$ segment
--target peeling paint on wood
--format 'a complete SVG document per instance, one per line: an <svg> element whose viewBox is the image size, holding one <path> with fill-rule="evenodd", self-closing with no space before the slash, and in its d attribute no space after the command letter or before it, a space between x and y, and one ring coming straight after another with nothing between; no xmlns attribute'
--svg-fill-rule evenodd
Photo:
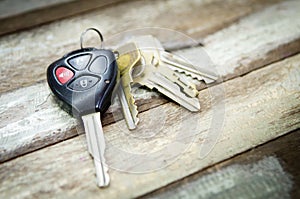
<svg viewBox="0 0 300 199"><path fill-rule="evenodd" d="M207 38L207 42L206 47L209 53L217 64L217 71L226 79L239 76L249 72L266 64L271 60L281 59L300 50L299 43L295 38L300 38L300 29L299 20L291 24L287 22L299 15L298 9L300 2L290 1L288 2L279 4L249 16L238 23ZM66 114L55 105L49 96L49 92L45 83L41 83L36 85L20 89L9 93L3 94L0 98L2 104L0 108L1 114L0 134L5 142L0 149L1 151L0 162L48 145L55 143L76 135L75 122L70 116ZM166 99L160 98L153 92L148 92L142 89L136 97L141 111L166 103ZM182 55L191 61L199 58L199 53L203 54L203 48L192 48L182 51L174 52ZM111 114L117 110L119 106L115 104L109 111L103 122L105 124L117 121L123 117L120 112L113 115ZM287 41L291 44L284 47L286 54L278 57L276 53L274 54L270 53L286 43ZM284 24L289 27L287 32L283 31L277 32L277 28ZM280 10L276 13L281 17L276 18L272 21L275 10ZM267 34L273 34L270 38L260 33L269 30ZM47 98L43 105L38 108L34 107ZM24 128L23 121L32 121ZM253 48L253 39L247 39L255 37L256 44ZM32 122L37 120L37 114L41 122ZM263 27L256 23L263 22ZM246 57L248 61L241 63ZM226 45L221 44L222 39ZM224 59L230 63L230 64L225 63ZM226 55L231 58L228 61ZM265 60L259 63L258 60ZM243 49L247 49L243 54ZM52 121L56 121L54 126ZM256 63L254 66L250 63Z"/></svg>
<svg viewBox="0 0 300 199"><path fill-rule="evenodd" d="M184 110L173 103L167 103L159 108L146 111L141 116L145 121L149 121L162 110L173 113L172 117L179 118L183 114L184 118L188 118L189 125L197 127L193 133L196 137L186 151L174 162L169 166L149 173L137 174L122 172L111 168L110 173L112 182L109 189L99 189L95 186L93 173L94 169L92 162L83 144L82 138L78 137L12 160L0 165L0 178L5 180L0 182L0 198L21 197L51 197L57 195L71 197L91 197L96 195L107 198L130 198L139 196L152 191L200 170L206 167L231 157L300 127L299 111L300 55L298 55L252 72L240 78L236 78L215 87L225 87L225 98L226 115L222 133L211 151L206 157L200 158L201 146L214 140L207 134L211 118L211 103L207 89L200 92L202 102L206 108L199 114L194 114ZM125 122L121 121L104 127L108 147L106 155L108 164L112 166L120 165L123 169L131 170L143 166L150 166L142 159L122 159L114 148L141 154L149 154L165 147L170 143L185 144L189 139L184 137L174 140L174 135L179 131L174 131L174 121L170 123L166 122L163 129L155 136L150 139L142 139L128 135L127 129L119 129L120 125L125 127ZM174 152L177 148L170 148L174 150L166 150L164 154L158 157L157 161L169 161L170 154ZM147 133L147 129L143 128L140 133Z"/></svg>

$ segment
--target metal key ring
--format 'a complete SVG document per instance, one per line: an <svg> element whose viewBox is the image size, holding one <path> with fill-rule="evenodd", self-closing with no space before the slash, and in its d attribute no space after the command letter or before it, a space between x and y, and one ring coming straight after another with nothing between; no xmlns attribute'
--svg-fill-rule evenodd
<svg viewBox="0 0 300 199"><path fill-rule="evenodd" d="M83 48L83 37L88 31L92 30L98 33L98 34L100 38L101 43L100 47L102 50L103 37L100 31L95 28L90 28L86 29L81 35L80 38L80 46L82 50Z"/></svg>

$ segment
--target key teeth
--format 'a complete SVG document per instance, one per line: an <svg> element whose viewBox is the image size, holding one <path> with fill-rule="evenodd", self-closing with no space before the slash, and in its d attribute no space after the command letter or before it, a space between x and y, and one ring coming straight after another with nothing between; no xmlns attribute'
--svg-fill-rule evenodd
<svg viewBox="0 0 300 199"><path fill-rule="evenodd" d="M187 71L184 71L179 73L184 73L184 74L193 78L193 79L197 79L199 81L203 80L203 77L199 75L197 75Z"/></svg>
<svg viewBox="0 0 300 199"><path fill-rule="evenodd" d="M200 75L195 74L191 72L184 70L183 70L173 69L178 72L187 75L185 76L189 76L193 78L193 79L197 79L198 81L202 81L202 80L207 84L209 84L214 82L219 78L217 77L213 78L215 79L209 78L207 78Z"/></svg>
<svg viewBox="0 0 300 199"><path fill-rule="evenodd" d="M132 94L131 83L132 85L133 81L131 75L127 74L121 77L122 83L123 88L125 97L129 108L133 124L133 126L127 119L126 122L127 126L129 130L133 130L137 128L137 125L139 121L138 114L138 108L136 104L135 100Z"/></svg>
<svg viewBox="0 0 300 199"><path fill-rule="evenodd" d="M141 57L141 55L135 43L136 42L130 42L118 48L117 50L120 54L118 61L118 66L121 71L121 81L125 97L126 102L127 100L127 104L126 106L128 107L130 116L128 114L126 121L127 126L129 130L137 129L136 128L139 121L138 114L138 110L136 105L135 100L132 94L131 85L133 83L133 79L131 75L130 74L132 69L139 61ZM127 53L132 52L129 54ZM130 121L127 120L128 118Z"/></svg>
<svg viewBox="0 0 300 199"><path fill-rule="evenodd" d="M177 55L166 52L160 52L160 56L161 56L163 62L164 62L173 70L178 72L183 73L188 76L190 76L194 79L196 79L200 81L202 80L207 84L214 82L219 79L218 78L218 77L215 73L215 72L204 69L200 70L199 68L198 70L193 67L193 64L187 62ZM201 73L203 74L205 75L201 75ZM189 69L187 68L192 67ZM191 71L188 70L193 70ZM181 64L181 68L180 66Z"/></svg>
<svg viewBox="0 0 300 199"><path fill-rule="evenodd" d="M130 128L128 129L132 130L136 129L138 122L139 124L138 112L138 108L136 104L136 102L133 96L131 87L131 83L133 82L132 78L130 78L131 81L129 83L129 87L128 85L129 91L129 96L126 96L130 98L128 100L130 103L132 116L135 124L135 128Z"/></svg>

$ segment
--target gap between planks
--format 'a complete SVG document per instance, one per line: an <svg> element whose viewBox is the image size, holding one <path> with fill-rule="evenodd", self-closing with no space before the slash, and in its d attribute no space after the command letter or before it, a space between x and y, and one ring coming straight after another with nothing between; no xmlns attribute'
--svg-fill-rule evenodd
<svg viewBox="0 0 300 199"><path fill-rule="evenodd" d="M283 61L270 65L241 77L233 79L212 88L216 91L225 91L225 100L217 99L213 100L209 97L210 93L207 89L200 91L201 101L205 108L197 115L184 110L173 103L168 103L158 108L150 110L140 115L144 120L149 121L161 118L153 118L153 115L162 115L161 110L168 115L163 127L157 136L147 140L137 137L129 136L127 128L120 132L119 128L125 125L123 121L104 127L108 147L106 152L107 162L111 167L116 168L120 167L127 172L122 172L115 169L110 169L111 184L108 189L98 189L94 183L93 164L84 146L82 138L78 137L15 159L11 161L1 164L0 169L1 186L0 191L1 198L18 197L51 197L55 196L68 197L92 197L99 196L107 198L131 198L143 195L196 172L202 169L234 156L282 135L299 128L300 124L299 113L300 53ZM223 107L222 103L225 103L225 117L222 133L209 134L210 126L214 114L221 113L219 107ZM186 134L176 137L174 129L179 127L173 123L181 117L181 125L186 121L192 134ZM148 169L152 166L164 165L170 162L169 166L151 172L140 174L127 173L129 171ZM131 151L146 157L123 156L122 151ZM211 147L207 154L202 152L206 144ZM158 156L154 155L151 160L151 154L160 150L164 152ZM141 128L140 135L147 135L147 129ZM168 159L178 152L176 161ZM217 112L213 114L213 107L217 107ZM184 153L180 153L183 148L187 148Z"/></svg>
<svg viewBox="0 0 300 199"><path fill-rule="evenodd" d="M287 56L294 54L299 51L299 27L296 21L290 22L293 18L297 18L299 14L298 10L300 3L293 1L278 4L262 11L248 16L239 22L204 39L207 52L213 59L222 78L226 79L236 77L254 70L276 60L279 60ZM15 92L7 93L0 97L1 101L6 102L1 107L1 127L0 131L1 139L1 156L0 161L5 161L17 156L52 144L74 136L75 125L75 120L71 118L65 113L51 100L44 102L48 96L49 92L46 84L40 84L25 88L20 89ZM151 102L150 107L157 106L166 102L166 100L161 98L153 92L148 92L142 89L141 94L137 96L140 110L145 110L149 109L148 102ZM190 60L195 60L195 55L203 54L203 48L193 48L175 52ZM110 123L113 117L105 117L103 123ZM109 113L119 110L119 106L112 106ZM269 32L273 35L261 35L260 32ZM275 32L280 27L285 28L285 31ZM121 118L120 113L115 113L114 117ZM273 17L275 11L277 12L278 18ZM261 22L266 25L260 26ZM16 99L16 101L11 101L11 99ZM255 47L252 43L256 43Z"/></svg>

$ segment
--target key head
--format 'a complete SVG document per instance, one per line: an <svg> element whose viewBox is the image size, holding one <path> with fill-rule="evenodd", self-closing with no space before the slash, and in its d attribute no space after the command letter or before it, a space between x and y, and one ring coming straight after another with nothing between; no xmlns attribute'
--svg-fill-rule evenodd
<svg viewBox="0 0 300 199"><path fill-rule="evenodd" d="M115 56L113 52L109 50L92 48L84 48L82 49L76 50L65 55L60 59L50 65L47 70L47 79L49 86L56 97L63 102L63 107L67 109L69 113L72 109L72 113L79 116L95 112L103 113L107 110L111 103L111 97L113 89L116 83L117 73L118 69Z"/></svg>

